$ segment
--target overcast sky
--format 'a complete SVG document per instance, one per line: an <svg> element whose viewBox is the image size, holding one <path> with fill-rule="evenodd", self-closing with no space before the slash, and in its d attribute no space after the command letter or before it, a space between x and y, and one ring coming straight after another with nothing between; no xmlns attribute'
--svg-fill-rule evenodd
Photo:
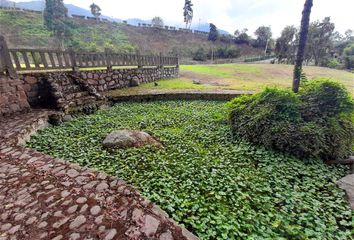
<svg viewBox="0 0 354 240"><path fill-rule="evenodd" d="M290 25L298 26L300 24L301 14L305 0L192 0L194 12L194 24L198 24L199 21L204 22L212 22L219 28L226 30L232 33L237 29L248 28L252 34L258 26L262 25L271 26L275 37L277 37L285 26ZM183 12L184 0L94 0L102 9L104 15L111 16L122 19L135 18L146 19L150 19L155 16L161 16L167 24L183 24ZM337 30L343 33L348 29L354 29L354 0L314 0L314 5L311 17L311 21L323 18L327 16L331 16L332 20L336 25ZM88 9L93 0L64 0L65 3L70 3Z"/></svg>

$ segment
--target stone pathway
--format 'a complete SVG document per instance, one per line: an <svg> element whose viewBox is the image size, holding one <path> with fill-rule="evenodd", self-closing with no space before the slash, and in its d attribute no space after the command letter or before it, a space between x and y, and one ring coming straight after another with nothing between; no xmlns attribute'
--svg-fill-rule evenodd
<svg viewBox="0 0 354 240"><path fill-rule="evenodd" d="M21 146L29 135L46 124L49 112L39 110L24 114L1 119L0 120L0 240L25 239L50 239L54 240L69 239L102 239L106 240L117 239L158 239L162 240L183 239L198 239L185 229L180 227L159 208L141 196L138 191L121 180L68 162L53 158L33 150L27 149Z"/></svg>

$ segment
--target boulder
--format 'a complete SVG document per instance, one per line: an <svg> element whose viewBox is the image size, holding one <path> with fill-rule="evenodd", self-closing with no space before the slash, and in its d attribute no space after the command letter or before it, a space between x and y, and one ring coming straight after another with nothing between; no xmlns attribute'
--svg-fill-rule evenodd
<svg viewBox="0 0 354 240"><path fill-rule="evenodd" d="M352 174L340 179L337 183L337 185L346 192L348 199L350 205L353 210L354 210L354 174Z"/></svg>
<svg viewBox="0 0 354 240"><path fill-rule="evenodd" d="M109 150L116 149L138 148L143 147L147 145L150 145L158 147L162 147L162 144L150 135L148 133L139 131L129 130L121 130L119 131L115 131L106 136L105 140L103 142L103 147Z"/></svg>
<svg viewBox="0 0 354 240"><path fill-rule="evenodd" d="M201 81L199 80L193 80L193 84L200 85L201 85Z"/></svg>
<svg viewBox="0 0 354 240"><path fill-rule="evenodd" d="M135 87L140 85L140 82L138 77L133 77L130 81L130 85L131 87Z"/></svg>

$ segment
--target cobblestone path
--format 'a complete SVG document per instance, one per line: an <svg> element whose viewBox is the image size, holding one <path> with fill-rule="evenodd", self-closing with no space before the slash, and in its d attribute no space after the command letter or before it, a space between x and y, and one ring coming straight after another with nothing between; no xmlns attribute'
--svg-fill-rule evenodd
<svg viewBox="0 0 354 240"><path fill-rule="evenodd" d="M162 240L183 239L197 239L194 235L179 226L160 209L149 201L141 197L138 191L119 179L48 156L21 146L29 135L37 129L45 125L49 113L45 111L34 111L24 114L0 119L0 240L15 239L50 239L54 240L69 239L102 239L106 240L117 239L158 239Z"/></svg>

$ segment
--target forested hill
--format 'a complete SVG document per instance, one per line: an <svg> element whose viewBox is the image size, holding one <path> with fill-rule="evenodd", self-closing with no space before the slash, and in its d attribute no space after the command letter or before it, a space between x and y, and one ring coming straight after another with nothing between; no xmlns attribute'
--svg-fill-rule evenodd
<svg viewBox="0 0 354 240"><path fill-rule="evenodd" d="M207 40L207 36L177 31L170 31L162 29L137 27L118 23L106 22L100 22L70 18L66 26L69 33L64 45L93 51L103 51L106 47L121 52L138 52L149 54L151 53L156 54L160 52L166 54L171 53L178 54L185 58L191 58L193 53L200 47L207 49L232 46L238 48L242 56L258 55L260 51L249 46L243 45L236 45L231 41L217 41L214 45ZM58 42L44 26L43 21L42 14L26 11L0 10L0 34L4 36L10 47L43 48L57 48Z"/></svg>

